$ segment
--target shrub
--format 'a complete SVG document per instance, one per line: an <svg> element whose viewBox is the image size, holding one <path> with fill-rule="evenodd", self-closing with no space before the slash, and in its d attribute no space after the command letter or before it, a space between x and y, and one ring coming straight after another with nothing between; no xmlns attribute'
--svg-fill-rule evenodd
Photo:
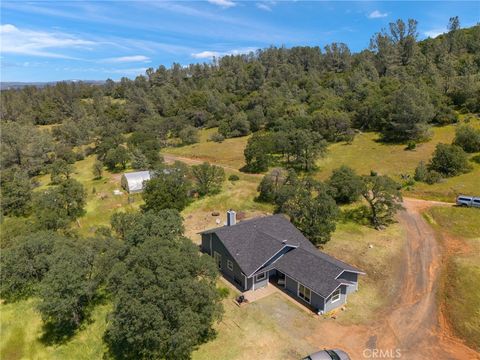
<svg viewBox="0 0 480 360"><path fill-rule="evenodd" d="M221 134L217 132L217 133L212 134L209 139L214 142L218 142L219 143L223 142L225 139L225 137Z"/></svg>
<svg viewBox="0 0 480 360"><path fill-rule="evenodd" d="M471 153L480 151L480 130L475 129L468 125L461 125L456 130L456 134L454 139L453 144L460 146L464 151Z"/></svg>
<svg viewBox="0 0 480 360"><path fill-rule="evenodd" d="M408 141L407 145L406 150L414 150L416 147L416 142L414 141Z"/></svg>
<svg viewBox="0 0 480 360"><path fill-rule="evenodd" d="M217 289L218 293L221 299L224 299L228 297L230 292L230 290L226 287L220 287L218 288Z"/></svg>
<svg viewBox="0 0 480 360"><path fill-rule="evenodd" d="M200 140L199 139L198 129L190 125L188 125L178 133L183 145L188 145L196 143Z"/></svg>
<svg viewBox="0 0 480 360"><path fill-rule="evenodd" d="M228 179L230 181L234 182L240 180L239 176L235 174L233 174L229 176Z"/></svg>
<svg viewBox="0 0 480 360"><path fill-rule="evenodd" d="M454 176L463 173L467 172L471 170L471 166L468 162L468 158L466 153L464 152L462 148L456 145L451 145L439 143L436 147L435 151L427 169L436 171L441 174L447 176Z"/></svg>
<svg viewBox="0 0 480 360"><path fill-rule="evenodd" d="M85 155L83 151L75 153L76 157L76 161L80 161L85 159Z"/></svg>
<svg viewBox="0 0 480 360"><path fill-rule="evenodd" d="M414 177L415 181L421 181L421 182L425 181L428 171L427 167L423 161L421 161L415 170L415 172Z"/></svg>
<svg viewBox="0 0 480 360"><path fill-rule="evenodd" d="M441 174L434 170L432 170L427 172L426 176L424 181L428 184L432 185L433 184L440 182L442 179L443 178Z"/></svg>
<svg viewBox="0 0 480 360"><path fill-rule="evenodd" d="M475 155L477 156L472 157L471 160L472 161L476 163L480 164L480 155Z"/></svg>

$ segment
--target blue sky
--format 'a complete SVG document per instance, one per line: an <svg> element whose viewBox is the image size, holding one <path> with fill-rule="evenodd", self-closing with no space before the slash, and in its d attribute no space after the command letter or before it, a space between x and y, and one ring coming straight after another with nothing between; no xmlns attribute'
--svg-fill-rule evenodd
<svg viewBox="0 0 480 360"><path fill-rule="evenodd" d="M194 62L210 62L213 56L244 52L273 45L290 47L298 45L323 46L332 42L344 42L355 52L368 46L370 37L396 19L416 18L419 22L419 38L437 35L445 30L450 16L459 15L463 27L472 26L480 20L480 2L439 1L421 2L406 1L396 2L349 2L253 1L217 0L188 2L148 1L5 1L1 1L1 81L52 81L66 79L118 79L123 76L134 77L149 67L157 68L160 63L169 67L173 61L184 65Z"/></svg>

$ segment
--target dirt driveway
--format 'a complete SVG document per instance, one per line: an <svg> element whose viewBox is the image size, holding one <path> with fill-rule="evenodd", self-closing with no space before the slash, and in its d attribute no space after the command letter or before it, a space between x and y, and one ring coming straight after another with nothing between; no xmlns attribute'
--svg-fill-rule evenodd
<svg viewBox="0 0 480 360"><path fill-rule="evenodd" d="M480 359L480 354L466 346L458 339L452 336L438 308L436 301L436 294L441 266L441 251L431 228L422 217L421 211L431 206L450 206L450 204L405 198L404 203L405 211L400 212L398 219L405 228L408 236L399 275L400 289L396 300L391 307L378 314L378 318L372 326L343 326L331 321L320 322L318 330L308 339L321 347L338 347L347 350L354 359L433 359L437 360L450 359Z"/></svg>

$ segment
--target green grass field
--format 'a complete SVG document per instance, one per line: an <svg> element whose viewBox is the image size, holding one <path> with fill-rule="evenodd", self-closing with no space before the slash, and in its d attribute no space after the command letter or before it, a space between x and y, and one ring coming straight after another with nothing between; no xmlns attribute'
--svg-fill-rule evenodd
<svg viewBox="0 0 480 360"><path fill-rule="evenodd" d="M478 227L480 223L480 209L452 207L435 207L428 210L425 216L438 232L443 245L446 249L445 259L446 263L446 270L443 275L442 298L446 315L455 333L460 337L466 340L469 345L480 351L480 289L478 285L480 281L480 232Z"/></svg>
<svg viewBox="0 0 480 360"><path fill-rule="evenodd" d="M35 310L35 300L31 299L11 304L1 304L1 316L0 327L1 331L0 352L2 360L17 360L24 359L53 360L76 359L80 360L101 359L105 349L102 339L103 333L106 328L106 316L109 310L109 305L100 305L95 308L92 315L92 321L84 325L82 329L67 342L63 344L55 345L48 345L42 339L42 321L40 316Z"/></svg>

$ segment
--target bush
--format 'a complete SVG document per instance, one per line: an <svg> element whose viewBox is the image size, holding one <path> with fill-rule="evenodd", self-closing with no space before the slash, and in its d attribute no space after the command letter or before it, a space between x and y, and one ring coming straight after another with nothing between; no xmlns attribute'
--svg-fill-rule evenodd
<svg viewBox="0 0 480 360"><path fill-rule="evenodd" d="M220 287L218 288L217 289L218 293L220 298L223 299L227 298L229 296L230 290L226 287Z"/></svg>
<svg viewBox="0 0 480 360"><path fill-rule="evenodd" d="M412 150L416 149L416 142L414 141L408 141L407 145L406 150Z"/></svg>
<svg viewBox="0 0 480 360"><path fill-rule="evenodd" d="M432 185L433 184L440 182L442 179L443 178L441 174L434 170L432 170L427 172L426 176L424 181L428 184Z"/></svg>
<svg viewBox="0 0 480 360"><path fill-rule="evenodd" d="M225 137L221 134L217 132L217 133L212 134L209 139L214 142L218 142L219 143L223 142L225 139Z"/></svg>
<svg viewBox="0 0 480 360"><path fill-rule="evenodd" d="M198 129L190 125L188 125L178 133L183 145L188 145L196 143L199 141Z"/></svg>
<svg viewBox="0 0 480 360"><path fill-rule="evenodd" d="M463 150L470 153L479 152L480 150L480 130L475 129L468 125L461 125L456 130L456 134L454 139L453 144L460 146Z"/></svg>
<svg viewBox="0 0 480 360"><path fill-rule="evenodd" d="M414 177L415 181L419 181L421 182L425 181L428 171L427 167L423 161L421 161L415 170L415 172Z"/></svg>
<svg viewBox="0 0 480 360"><path fill-rule="evenodd" d="M472 156L471 161L472 161L478 164L480 164L480 155L477 155L473 157Z"/></svg>
<svg viewBox="0 0 480 360"><path fill-rule="evenodd" d="M83 151L75 153L76 157L76 161L80 161L85 159L85 155Z"/></svg>
<svg viewBox="0 0 480 360"><path fill-rule="evenodd" d="M233 174L229 176L228 179L230 181L234 182L240 180L239 176L235 174Z"/></svg>
<svg viewBox="0 0 480 360"><path fill-rule="evenodd" d="M468 158L466 154L461 147L454 145L443 144L439 143L436 147L435 151L427 169L436 171L441 174L447 176L454 176L463 173L467 172L471 170L471 166L468 162Z"/></svg>

